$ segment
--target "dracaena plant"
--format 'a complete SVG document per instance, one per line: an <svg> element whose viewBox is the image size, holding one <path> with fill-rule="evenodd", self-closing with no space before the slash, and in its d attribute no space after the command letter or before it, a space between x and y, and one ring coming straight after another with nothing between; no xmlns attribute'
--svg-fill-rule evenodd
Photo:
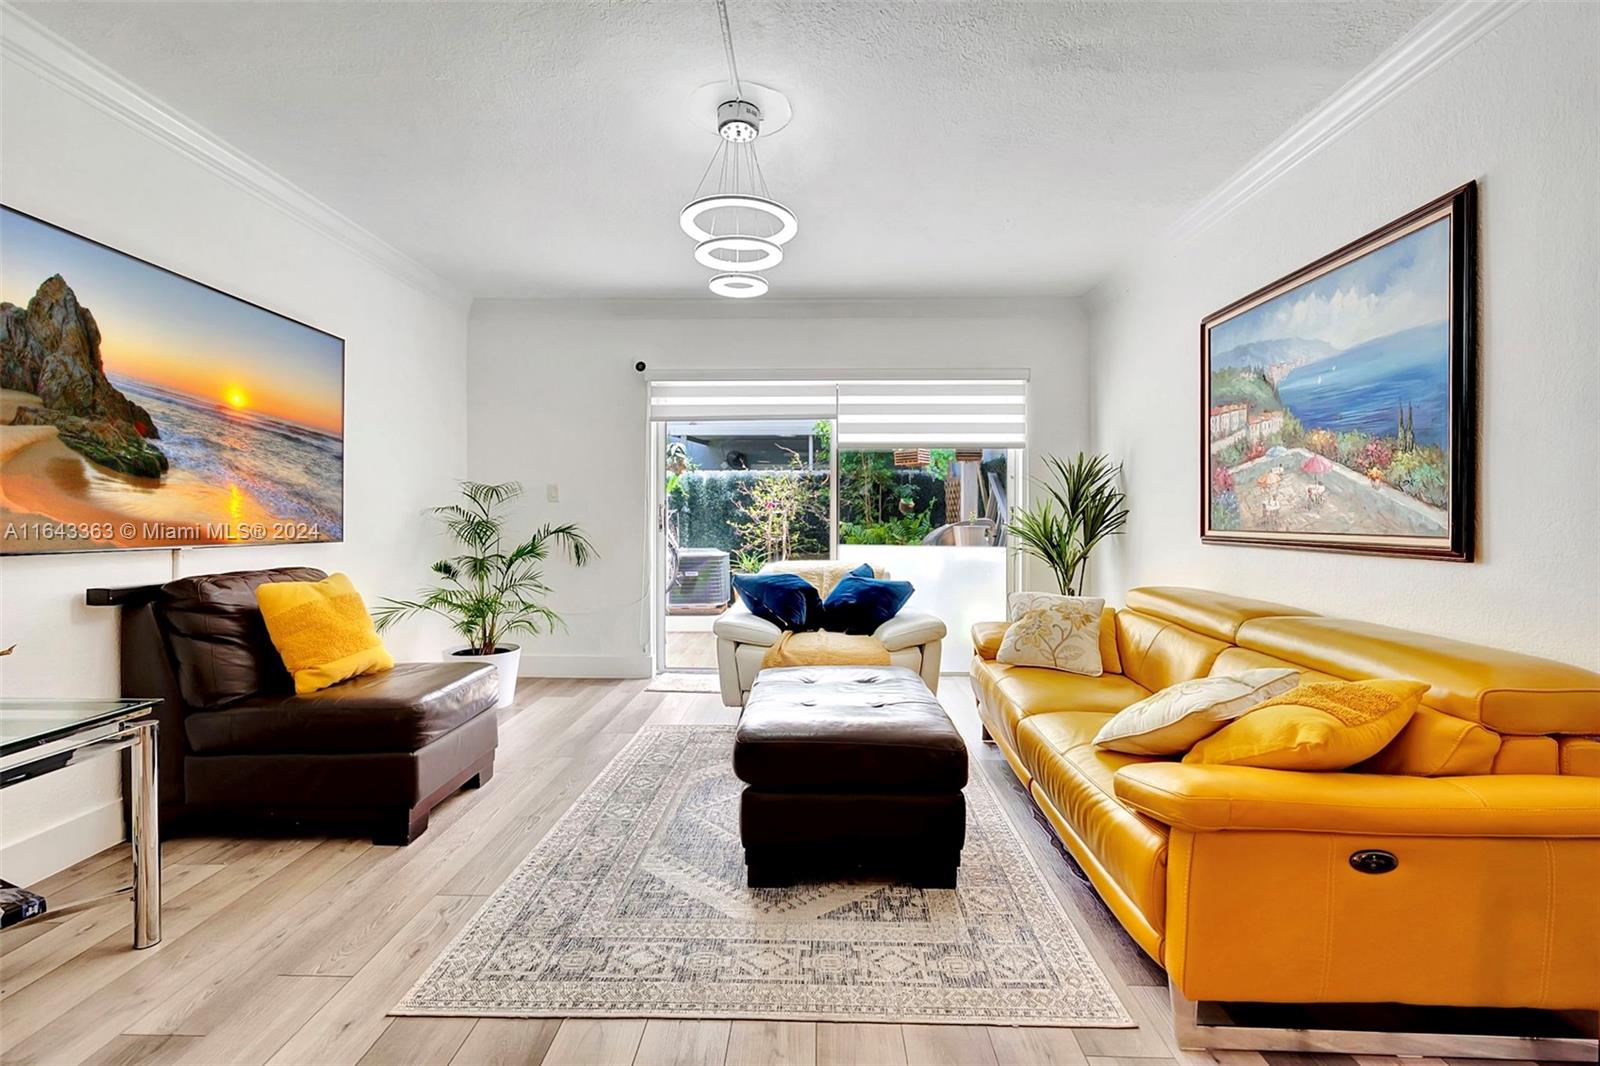
<svg viewBox="0 0 1600 1066"><path fill-rule="evenodd" d="M501 639L513 633L537 635L563 625L563 619L544 601L551 591L544 579L544 565L553 551L559 551L575 565L584 566L596 552L577 524L543 525L526 539L509 548L505 547L505 506L522 494L522 485L512 482L497 484L462 482L462 502L431 509L460 551L433 564L431 570L442 580L420 592L417 600L384 599L373 615L378 631L385 631L402 620L426 612L444 617L477 654L494 654Z"/></svg>
<svg viewBox="0 0 1600 1066"><path fill-rule="evenodd" d="M1051 455L1045 459L1048 477L1034 479L1043 491L1036 503L1014 513L1007 527L1021 551L1043 561L1052 571L1063 595L1081 595L1090 552L1106 537L1122 534L1128 517L1124 494L1116 485L1122 468L1105 456L1080 453L1069 461Z"/></svg>

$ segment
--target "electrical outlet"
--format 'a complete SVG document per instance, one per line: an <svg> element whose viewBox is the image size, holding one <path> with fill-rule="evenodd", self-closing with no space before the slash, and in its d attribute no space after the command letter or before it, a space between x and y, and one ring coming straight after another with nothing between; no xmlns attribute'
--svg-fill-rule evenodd
<svg viewBox="0 0 1600 1066"><path fill-rule="evenodd" d="M546 493L547 501L551 503L555 503L559 502L559 485L556 483L548 483L546 487Z"/></svg>

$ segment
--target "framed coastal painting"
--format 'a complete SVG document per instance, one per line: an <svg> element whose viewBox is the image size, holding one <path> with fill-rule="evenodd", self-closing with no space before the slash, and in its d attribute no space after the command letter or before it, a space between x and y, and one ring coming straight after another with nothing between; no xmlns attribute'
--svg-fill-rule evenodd
<svg viewBox="0 0 1600 1066"><path fill-rule="evenodd" d="M6 206L0 208L0 553L8 555L224 545L341 541L343 537L344 409L344 342L339 338Z"/></svg>
<svg viewBox="0 0 1600 1066"><path fill-rule="evenodd" d="M1201 535L1204 542L1471 560L1473 550L1475 463L1474 326L1475 184L1467 184L1207 317L1201 323Z"/></svg>

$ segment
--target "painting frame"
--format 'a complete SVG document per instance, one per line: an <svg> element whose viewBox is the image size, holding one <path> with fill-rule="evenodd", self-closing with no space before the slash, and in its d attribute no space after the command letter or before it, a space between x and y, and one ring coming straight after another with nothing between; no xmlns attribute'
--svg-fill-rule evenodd
<svg viewBox="0 0 1600 1066"><path fill-rule="evenodd" d="M203 542L175 539L159 544L146 543L124 544L64 540L61 546L44 551L18 551L9 536L0 539L0 558L34 558L125 552L176 551L203 548L275 548L299 545L341 545L347 542L346 529L349 517L348 472L349 398L349 346L347 338L253 300L209 283L1 200L0 210L120 261L126 261L149 271L263 316L263 320L276 321L336 343L338 351L337 408L339 417L337 433L332 435L339 443L338 478L328 484L337 488L336 529L330 536L300 537L277 534L258 539L231 539L214 542ZM290 520L278 524L287 527L307 524Z"/></svg>
<svg viewBox="0 0 1600 1066"><path fill-rule="evenodd" d="M1467 562L1474 560L1477 513L1477 183L1472 180L1210 314L1200 320L1199 501L1201 543ZM1447 414L1448 501L1443 509L1449 520L1445 536L1424 538L1438 543L1418 543L1423 537L1390 537L1362 534L1213 528L1212 519L1213 380L1212 335L1221 326L1443 219L1449 219L1448 311L1444 332L1448 340L1445 410Z"/></svg>

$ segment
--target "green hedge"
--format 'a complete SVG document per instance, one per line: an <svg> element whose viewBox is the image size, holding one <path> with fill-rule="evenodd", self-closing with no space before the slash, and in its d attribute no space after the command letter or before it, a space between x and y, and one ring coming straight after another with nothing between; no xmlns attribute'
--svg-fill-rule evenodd
<svg viewBox="0 0 1600 1066"><path fill-rule="evenodd" d="M737 505L755 479L775 477L803 477L815 480L824 492L828 475L779 471L686 471L679 480L679 490L672 495L672 504L677 518L678 542L682 547L715 548L733 553L742 549L732 526L744 520ZM805 533L825 545L829 542L825 519L812 523Z"/></svg>
<svg viewBox="0 0 1600 1066"><path fill-rule="evenodd" d="M715 548L734 553L745 547L738 542L733 526L744 519L737 506L753 480L766 477L805 477L815 479L821 489L826 485L827 475L781 471L714 471L692 470L682 474L671 501L676 516L679 544L684 547ZM928 515L930 528L944 524L944 480L925 470L898 470L892 475L896 490L909 485L916 505L912 516ZM860 500L842 497L838 503L842 522L859 522ZM813 523L806 533L826 545L829 537L825 521ZM898 507L891 503L886 518L900 519Z"/></svg>

